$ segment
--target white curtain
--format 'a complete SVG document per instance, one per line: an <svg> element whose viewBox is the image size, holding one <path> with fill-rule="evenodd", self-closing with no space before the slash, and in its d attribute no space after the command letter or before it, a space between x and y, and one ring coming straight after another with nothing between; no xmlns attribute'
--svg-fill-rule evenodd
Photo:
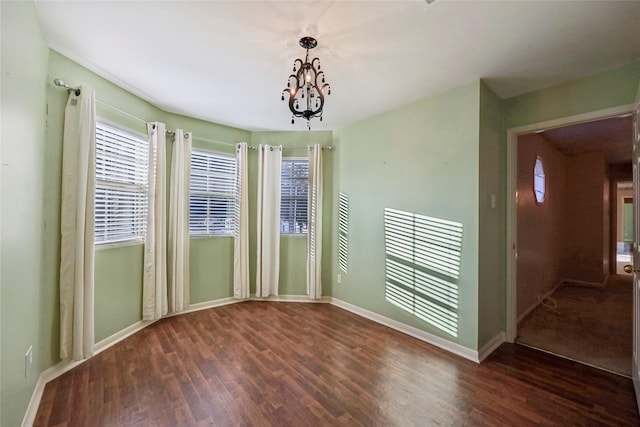
<svg viewBox="0 0 640 427"><path fill-rule="evenodd" d="M181 312L189 306L189 204L190 182L190 163L192 134L176 128L174 138L173 153L171 169L168 249L169 305L169 312Z"/></svg>
<svg viewBox="0 0 640 427"><path fill-rule="evenodd" d="M322 175L322 147L318 144L309 148L309 185L308 212L307 261L307 294L312 299L320 299L322 295L321 272L322 238L322 200L323 196Z"/></svg>
<svg viewBox="0 0 640 427"><path fill-rule="evenodd" d="M148 176L149 180L147 225L144 258L143 297L142 315L144 320L156 320L167 314L168 310L167 299L167 243L166 220L166 132L165 123L148 123L149 145L149 165Z"/></svg>
<svg viewBox="0 0 640 427"><path fill-rule="evenodd" d="M236 153L237 167L236 182L237 192L236 215L236 229L234 239L234 297L238 299L247 299L250 295L249 264L249 235L248 212L248 161L247 143L243 142L237 144Z"/></svg>
<svg viewBox="0 0 640 427"><path fill-rule="evenodd" d="M62 169L60 295L60 337L61 341L60 357L64 360L78 361L92 356L94 349L94 220L95 186L95 94L93 88L82 86L78 97L72 90L65 111Z"/></svg>
<svg viewBox="0 0 640 427"><path fill-rule="evenodd" d="M280 228L280 194L282 146L259 145L258 183L257 238L256 297L267 297L271 295L278 296L279 272Z"/></svg>

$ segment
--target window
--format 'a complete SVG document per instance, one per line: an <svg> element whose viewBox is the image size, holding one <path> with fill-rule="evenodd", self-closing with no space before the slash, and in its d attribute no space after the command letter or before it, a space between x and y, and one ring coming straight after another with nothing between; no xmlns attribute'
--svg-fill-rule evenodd
<svg viewBox="0 0 640 427"><path fill-rule="evenodd" d="M534 193L536 200L536 204L542 204L545 198L546 186L545 174L542 159L538 156L535 163L533 172L534 178Z"/></svg>
<svg viewBox="0 0 640 427"><path fill-rule="evenodd" d="M96 183L95 206L95 244L142 240L145 236L148 204L148 171L149 141L133 133L121 130L97 121L96 126Z"/></svg>
<svg viewBox="0 0 640 427"><path fill-rule="evenodd" d="M281 177L281 198L280 221L280 232L284 234L306 234L308 225L308 159L294 159L291 158L282 160Z"/></svg>
<svg viewBox="0 0 640 427"><path fill-rule="evenodd" d="M236 161L234 157L200 149L193 149L191 155L190 196L190 208L189 223L190 235L210 236L215 235L232 235L235 229L235 210L237 193L236 182Z"/></svg>

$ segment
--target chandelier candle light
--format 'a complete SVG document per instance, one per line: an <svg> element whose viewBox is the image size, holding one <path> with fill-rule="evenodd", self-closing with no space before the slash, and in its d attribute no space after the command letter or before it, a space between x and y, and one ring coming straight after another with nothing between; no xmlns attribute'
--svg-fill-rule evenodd
<svg viewBox="0 0 640 427"><path fill-rule="evenodd" d="M285 93L289 95L289 108L292 114L292 124L295 124L295 117L302 117L307 120L307 126L310 131L310 118L319 117L322 122L325 90L327 95L331 94L330 85L325 82L324 72L320 70L320 59L316 57L309 61L309 49L314 49L317 45L317 40L311 37L302 37L299 42L300 46L306 49L306 57L304 62L299 58L294 61L293 72L288 79L287 88L283 89L281 100L285 101Z"/></svg>

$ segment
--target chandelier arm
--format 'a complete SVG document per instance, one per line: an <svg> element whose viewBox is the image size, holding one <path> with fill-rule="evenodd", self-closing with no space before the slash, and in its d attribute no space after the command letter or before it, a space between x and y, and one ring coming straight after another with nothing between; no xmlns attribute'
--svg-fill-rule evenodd
<svg viewBox="0 0 640 427"><path fill-rule="evenodd" d="M293 68L293 72L288 79L288 88L283 89L283 101L284 99L284 91L287 91L289 95L289 109L294 117L301 117L307 120L307 124L310 130L309 120L318 116L322 120L326 89L330 90L330 85L324 82L325 76L324 72L320 70L320 61L319 57L315 57L309 62L309 49L316 46L316 40L310 37L306 37L300 40L300 45L306 49L304 60L298 58L294 60ZM291 82L295 82L295 87L291 87ZM313 109L313 105L318 105L318 108ZM302 89L302 93L298 96L300 89Z"/></svg>

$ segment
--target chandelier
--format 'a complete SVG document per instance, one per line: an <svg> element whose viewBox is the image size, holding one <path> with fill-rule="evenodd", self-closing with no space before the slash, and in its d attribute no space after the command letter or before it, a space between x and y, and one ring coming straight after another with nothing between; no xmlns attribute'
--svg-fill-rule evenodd
<svg viewBox="0 0 640 427"><path fill-rule="evenodd" d="M331 92L330 85L325 82L324 72L320 70L320 59L316 57L309 61L309 49L314 49L317 45L317 40L311 37L302 37L299 42L300 46L306 50L306 56L303 62L300 58L294 60L293 73L288 77L287 88L283 89L281 100L285 101L285 93L289 95L289 108L292 114L292 124L295 124L295 117L301 117L307 120L307 126L310 131L310 118L319 117L321 122L323 112L325 93L330 96Z"/></svg>

